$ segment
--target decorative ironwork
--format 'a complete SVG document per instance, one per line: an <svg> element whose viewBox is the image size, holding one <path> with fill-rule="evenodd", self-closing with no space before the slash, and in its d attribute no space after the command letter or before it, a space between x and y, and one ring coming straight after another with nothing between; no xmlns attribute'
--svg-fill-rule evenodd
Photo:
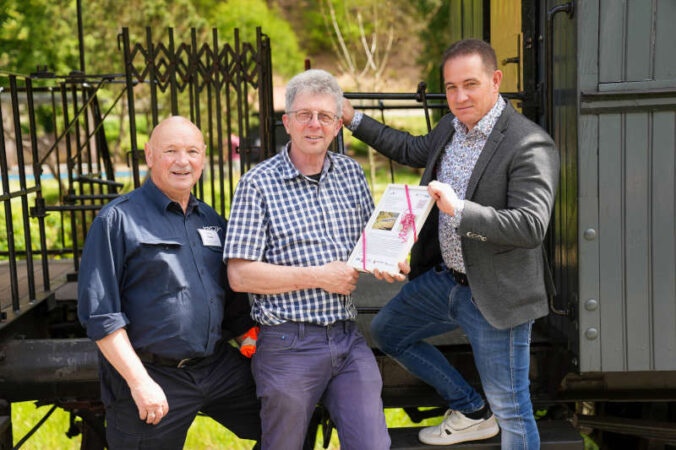
<svg viewBox="0 0 676 450"><path fill-rule="evenodd" d="M88 76L80 70L64 77L41 68L29 75L0 72L0 79L5 87L0 87L0 125L5 118L5 127L0 126L0 207L5 216L6 245L0 249L0 259L9 260L0 273L0 329L39 303L54 296L51 283L55 275L53 256L72 258L69 271L78 271L82 244L95 214L109 201L117 197L123 184L115 180L115 169L104 130L104 121L126 93L131 149L129 161L134 187L141 183L140 159L142 154L137 147L137 117L151 114L144 131L149 132L163 117L180 114L188 117L202 129L209 147L208 168L195 190L196 195L211 204L224 216L233 193L236 175L275 150L268 145L272 128L272 89L269 39L258 29L255 43L241 42L236 29L233 42L220 44L217 30L212 30L210 42L198 43L198 33L193 28L187 42L175 42L173 29L168 29L168 40L153 42L151 28L146 28L145 42L131 44L127 28L120 35L125 64L123 75ZM58 202L46 200L43 194L43 165L49 163L58 181ZM47 238L46 221L50 215L58 215L56 240ZM102 88L114 91L112 100L102 111L98 95ZM41 107L40 118L51 117L50 132L36 117ZM60 264L58 271L68 270L68 264Z"/></svg>

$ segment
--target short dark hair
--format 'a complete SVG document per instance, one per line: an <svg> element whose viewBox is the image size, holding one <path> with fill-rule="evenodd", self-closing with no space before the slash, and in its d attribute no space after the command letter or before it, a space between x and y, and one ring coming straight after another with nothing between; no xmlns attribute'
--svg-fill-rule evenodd
<svg viewBox="0 0 676 450"><path fill-rule="evenodd" d="M497 58L494 49L487 43L478 39L464 39L454 43L446 49L443 55L442 68L446 63L447 61L456 57L477 54L481 57L485 69L491 73L497 70Z"/></svg>

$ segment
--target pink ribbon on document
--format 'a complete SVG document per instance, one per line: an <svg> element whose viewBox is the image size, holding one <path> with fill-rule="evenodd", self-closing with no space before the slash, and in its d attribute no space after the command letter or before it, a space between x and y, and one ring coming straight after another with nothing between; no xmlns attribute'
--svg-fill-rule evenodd
<svg viewBox="0 0 676 450"><path fill-rule="evenodd" d="M417 236L415 222L415 216L412 211L408 185L404 185L409 212L405 214L401 221L402 229L399 235L400 239L404 242L406 241L409 227L412 227L414 236L414 242L418 241L417 240Z"/></svg>
<svg viewBox="0 0 676 450"><path fill-rule="evenodd" d="M363 269L366 273L366 243L365 230L363 230L362 235L362 240L363 260Z"/></svg>

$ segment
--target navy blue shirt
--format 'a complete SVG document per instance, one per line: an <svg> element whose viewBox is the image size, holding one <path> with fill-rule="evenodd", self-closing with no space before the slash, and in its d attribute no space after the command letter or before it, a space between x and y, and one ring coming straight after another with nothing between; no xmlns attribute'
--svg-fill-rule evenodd
<svg viewBox="0 0 676 450"><path fill-rule="evenodd" d="M138 351L150 352L163 357L179 359L211 355L220 340L244 333L253 323L248 316L249 307L247 295L233 293L227 284L226 268L221 257L227 222L210 207L191 195L185 214L178 203L169 199L149 179L143 186L113 201L102 209L90 227L83 252L78 283L78 315L92 341L97 341L125 326L132 345ZM213 239L202 239L199 229L208 230ZM219 239L213 240L214 232Z"/></svg>

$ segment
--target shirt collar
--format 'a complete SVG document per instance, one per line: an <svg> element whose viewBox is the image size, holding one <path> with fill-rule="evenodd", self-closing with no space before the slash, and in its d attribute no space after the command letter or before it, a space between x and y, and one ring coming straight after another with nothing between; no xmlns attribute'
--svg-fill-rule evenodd
<svg viewBox="0 0 676 450"><path fill-rule="evenodd" d="M157 207L160 213L163 213L171 207L176 208L182 212L180 205L176 202L172 200L155 185L149 176L146 181L142 186L143 191L151 203ZM198 209L199 202L191 193L190 195L185 214L188 215L194 210L199 213L199 207Z"/></svg>
<svg viewBox="0 0 676 450"><path fill-rule="evenodd" d="M485 137L489 136L503 111L506 105L504 100L501 95L499 95L497 100L489 112L485 114L469 132L466 126L456 118L453 119L453 125L456 131L457 132L463 135L476 131Z"/></svg>
<svg viewBox="0 0 676 450"><path fill-rule="evenodd" d="M291 160L289 154L291 143L290 141L281 151L282 164L280 165L280 169L283 179L292 179L298 177L304 177L302 173L298 170ZM321 170L322 175L332 169L333 165L332 157L330 156L331 152L327 151L324 161L322 171Z"/></svg>

